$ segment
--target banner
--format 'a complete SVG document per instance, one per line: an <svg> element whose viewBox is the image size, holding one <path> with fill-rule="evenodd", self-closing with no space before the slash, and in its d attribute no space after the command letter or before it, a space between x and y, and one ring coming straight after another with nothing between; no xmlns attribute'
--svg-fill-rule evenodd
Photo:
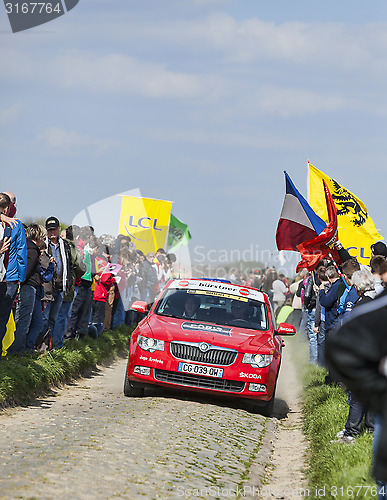
<svg viewBox="0 0 387 500"><path fill-rule="evenodd" d="M172 202L147 198L140 198L129 196L122 196L122 202L119 229L119 233L130 236L137 249L143 251L145 255L150 252L155 252L159 248L164 248L168 230Z"/></svg>
<svg viewBox="0 0 387 500"><path fill-rule="evenodd" d="M278 250L298 250L298 245L315 237L323 231L327 224L321 218L316 215L300 192L296 188L286 171L285 173L286 192L282 210L277 228L276 237L276 242Z"/></svg>
<svg viewBox="0 0 387 500"><path fill-rule="evenodd" d="M189 243L187 242L191 239L191 235L188 229L188 226L182 222L171 213L170 221L168 237L168 247L170 247L170 251L173 252L183 245Z"/></svg>
<svg viewBox="0 0 387 500"><path fill-rule="evenodd" d="M369 216L366 207L362 201L344 187L309 163L309 203L312 208L324 221L328 222L327 208L325 198L323 183L322 181L325 180L337 208L338 228L338 239L349 252L353 256L357 257L360 264L369 264L369 260L371 256L370 246L377 241L383 239L376 229L375 225Z"/></svg>
<svg viewBox="0 0 387 500"><path fill-rule="evenodd" d="M8 322L7 323L6 329L6 333L3 339L2 346L2 356L6 356L8 348L11 346L14 341L14 333L16 329L16 327L14 319L13 311L11 311Z"/></svg>

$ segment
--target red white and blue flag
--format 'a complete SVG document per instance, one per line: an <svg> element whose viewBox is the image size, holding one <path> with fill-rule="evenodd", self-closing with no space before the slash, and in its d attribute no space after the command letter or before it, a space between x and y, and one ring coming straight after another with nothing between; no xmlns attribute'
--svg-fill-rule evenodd
<svg viewBox="0 0 387 500"><path fill-rule="evenodd" d="M288 174L284 171L286 183L286 193L282 210L276 233L276 241L278 250L289 250L298 251L297 246L316 237L326 228L326 223L315 213L306 200L299 192L294 185Z"/></svg>

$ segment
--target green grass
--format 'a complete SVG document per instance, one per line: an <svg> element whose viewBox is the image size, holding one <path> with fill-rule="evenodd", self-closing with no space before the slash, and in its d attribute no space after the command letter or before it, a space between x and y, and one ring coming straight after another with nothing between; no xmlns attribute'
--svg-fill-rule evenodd
<svg viewBox="0 0 387 500"><path fill-rule="evenodd" d="M334 443L337 432L344 429L348 415L347 394L345 390L337 386L328 386L324 384L324 378L327 373L326 370L303 362L301 372L301 376L304 387L303 395L304 411L304 431L309 443L309 450L307 458L310 498L321 498L324 491L324 498L359 499L377 498L371 494L371 487L374 494L375 483L370 474L372 459L372 435L364 432L351 444ZM316 488L320 491L320 495L316 495Z"/></svg>
<svg viewBox="0 0 387 500"><path fill-rule="evenodd" d="M0 406L6 406L12 404L18 404L27 402L38 395L43 394L53 387L69 381L93 369L96 365L118 356L127 354L130 336L132 329L125 326L111 331L104 332L98 339L87 338L83 340L74 340L66 342L62 349L49 351L42 353L32 353L21 356L15 355L8 355L0 364Z"/></svg>

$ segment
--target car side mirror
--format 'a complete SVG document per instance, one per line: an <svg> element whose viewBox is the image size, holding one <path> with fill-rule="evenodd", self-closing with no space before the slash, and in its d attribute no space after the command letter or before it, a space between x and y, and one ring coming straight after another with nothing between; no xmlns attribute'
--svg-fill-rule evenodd
<svg viewBox="0 0 387 500"><path fill-rule="evenodd" d="M286 323L280 323L279 328L278 326L277 333L280 335L294 335L296 334L296 330L294 326L292 324Z"/></svg>
<svg viewBox="0 0 387 500"><path fill-rule="evenodd" d="M141 313L146 314L148 313L147 304L147 302L143 301L136 301L131 305L130 309Z"/></svg>

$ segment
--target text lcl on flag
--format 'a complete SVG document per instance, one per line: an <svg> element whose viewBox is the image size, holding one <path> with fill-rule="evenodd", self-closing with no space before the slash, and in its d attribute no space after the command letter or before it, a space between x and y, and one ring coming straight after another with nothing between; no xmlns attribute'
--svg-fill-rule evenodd
<svg viewBox="0 0 387 500"><path fill-rule="evenodd" d="M338 227L338 239L351 255L356 257L360 264L369 264L371 253L370 247L377 241L384 239L378 232L373 221L370 217L364 203L352 193L333 179L309 163L309 203L312 208L324 221L328 221L328 216L323 184L323 180L325 181L331 194L337 209Z"/></svg>

